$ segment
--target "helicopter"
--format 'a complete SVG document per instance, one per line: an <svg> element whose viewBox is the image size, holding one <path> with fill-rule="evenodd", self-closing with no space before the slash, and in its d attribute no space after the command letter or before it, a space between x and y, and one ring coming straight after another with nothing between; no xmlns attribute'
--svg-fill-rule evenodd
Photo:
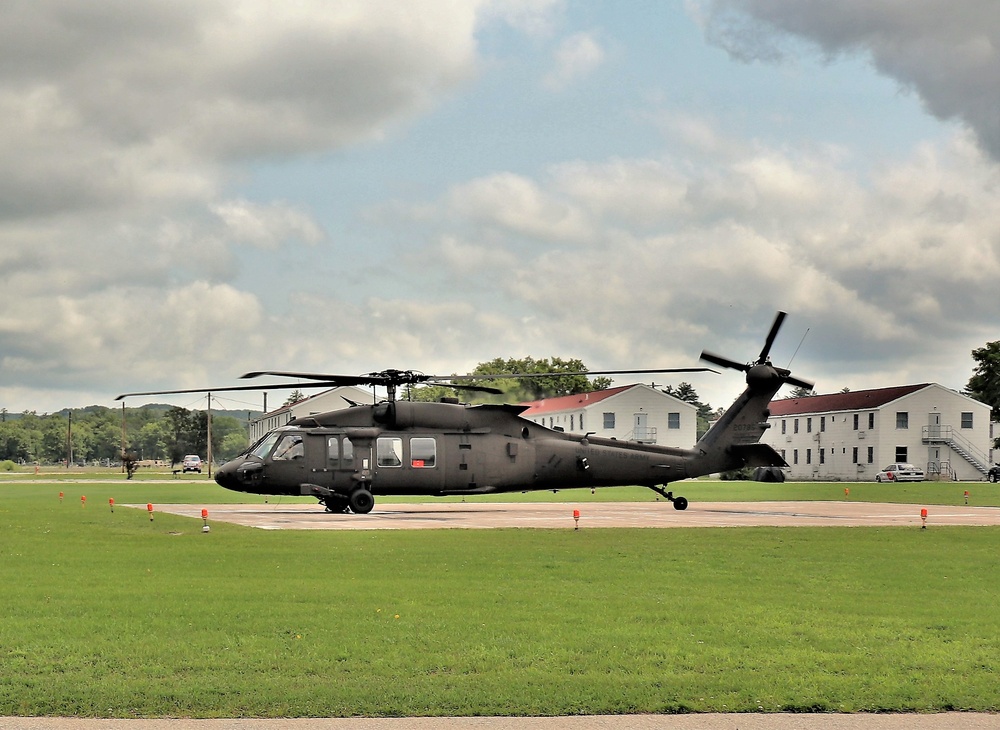
<svg viewBox="0 0 1000 730"><path fill-rule="evenodd" d="M671 483L692 477L747 467L780 467L788 465L771 446L758 442L767 427L768 403L785 383L811 389L813 384L771 364L768 354L787 313L779 311L756 360L745 364L703 350L701 359L714 365L745 372L746 389L695 446L686 449L568 433L521 418L528 405L502 404L463 404L452 398L437 402L411 402L395 398L399 386L425 383L446 385L457 390L503 393L495 387L469 381L557 375L603 375L675 372L715 371L708 368L683 368L491 375L435 376L407 370L389 370L357 376L279 371L255 371L241 377L277 376L310 380L309 386L377 385L385 388L389 397L374 405L351 404L345 408L297 418L268 433L240 455L216 469L215 480L221 487L250 494L312 496L330 512L367 514L374 508L376 496L464 496L588 487L645 486L665 498L677 510L686 510L689 500L666 489ZM285 383L212 389L239 390L303 387ZM202 389L122 394L118 399L129 396L206 391Z"/></svg>

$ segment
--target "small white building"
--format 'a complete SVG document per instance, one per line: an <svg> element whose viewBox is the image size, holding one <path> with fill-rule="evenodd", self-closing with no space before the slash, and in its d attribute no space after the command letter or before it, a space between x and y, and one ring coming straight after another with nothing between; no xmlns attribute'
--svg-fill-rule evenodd
<svg viewBox="0 0 1000 730"><path fill-rule="evenodd" d="M317 414L349 407L350 403L371 404L375 402L373 393L353 386L343 386L334 388L266 413L249 423L249 442L253 444L268 432L286 424L294 418Z"/></svg>
<svg viewBox="0 0 1000 730"><path fill-rule="evenodd" d="M990 406L937 384L920 384L771 401L769 427L762 440L782 455L790 467L789 480L823 480L870 481L887 465L898 462L910 462L923 469L929 479L981 480L988 470L990 458Z"/></svg>
<svg viewBox="0 0 1000 730"><path fill-rule="evenodd" d="M591 434L602 437L645 443L688 448L696 442L697 407L663 392L642 384L635 384L597 391L553 398L522 404L531 406L520 416L546 427L579 434Z"/></svg>

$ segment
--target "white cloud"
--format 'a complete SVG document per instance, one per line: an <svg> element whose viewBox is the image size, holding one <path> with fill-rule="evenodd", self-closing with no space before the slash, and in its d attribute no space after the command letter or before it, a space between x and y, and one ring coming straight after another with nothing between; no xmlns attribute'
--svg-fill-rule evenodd
<svg viewBox="0 0 1000 730"><path fill-rule="evenodd" d="M604 62L606 54L604 50L591 33L584 33L580 32L573 35L563 40L554 53L555 69L543 78L543 85L552 90L560 90L590 74Z"/></svg>

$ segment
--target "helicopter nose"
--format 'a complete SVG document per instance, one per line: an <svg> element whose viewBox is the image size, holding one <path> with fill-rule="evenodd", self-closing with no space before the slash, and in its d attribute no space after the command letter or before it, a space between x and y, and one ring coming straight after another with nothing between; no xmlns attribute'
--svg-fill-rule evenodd
<svg viewBox="0 0 1000 730"><path fill-rule="evenodd" d="M238 479L236 473L236 463L229 463L218 468L215 474L215 480L219 486L232 490L238 491Z"/></svg>

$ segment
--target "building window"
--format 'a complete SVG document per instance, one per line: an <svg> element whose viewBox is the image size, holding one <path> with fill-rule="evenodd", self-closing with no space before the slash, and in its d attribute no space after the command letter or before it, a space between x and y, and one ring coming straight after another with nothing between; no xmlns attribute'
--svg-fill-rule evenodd
<svg viewBox="0 0 1000 730"><path fill-rule="evenodd" d="M908 446L896 446L895 451L895 461L904 463L908 463Z"/></svg>
<svg viewBox="0 0 1000 730"><path fill-rule="evenodd" d="M793 422L793 433L798 434L799 432L799 419L795 418Z"/></svg>
<svg viewBox="0 0 1000 730"><path fill-rule="evenodd" d="M872 464L874 463L874 447L869 446L867 449L867 463Z"/></svg>
<svg viewBox="0 0 1000 730"><path fill-rule="evenodd" d="M810 464L812 463L811 456L811 449L806 449L806 464Z"/></svg>
<svg viewBox="0 0 1000 730"><path fill-rule="evenodd" d="M432 437L415 437L410 439L410 454L411 466L414 468L433 468L436 464L436 440Z"/></svg>
<svg viewBox="0 0 1000 730"><path fill-rule="evenodd" d="M603 429L610 430L615 428L615 413L611 412L604 412L603 415Z"/></svg>
<svg viewBox="0 0 1000 730"><path fill-rule="evenodd" d="M825 429L826 423L826 417L821 415L820 420L820 430L821 432L825 432L826 428Z"/></svg>
<svg viewBox="0 0 1000 730"><path fill-rule="evenodd" d="M819 452L819 461L820 465L825 464L825 449L820 447Z"/></svg>
<svg viewBox="0 0 1000 730"><path fill-rule="evenodd" d="M908 429L908 412L896 412L896 429Z"/></svg>
<svg viewBox="0 0 1000 730"><path fill-rule="evenodd" d="M680 413L679 412L675 413L668 413L668 429L680 429Z"/></svg>
<svg viewBox="0 0 1000 730"><path fill-rule="evenodd" d="M798 464L798 449L794 449L793 452L793 464Z"/></svg>
<svg viewBox="0 0 1000 730"><path fill-rule="evenodd" d="M855 464L859 463L858 458L858 451L859 451L858 447L853 447L853 453L852 460L854 464Z"/></svg>
<svg viewBox="0 0 1000 730"><path fill-rule="evenodd" d="M581 432L584 431L584 415L582 412L579 417L579 421L580 429Z"/></svg>
<svg viewBox="0 0 1000 730"><path fill-rule="evenodd" d="M812 430L812 419L813 418L809 417L806 420L806 432L811 434Z"/></svg>
<svg viewBox="0 0 1000 730"><path fill-rule="evenodd" d="M859 414L854 414L853 417L853 430L857 431L858 429L859 431Z"/></svg>
<svg viewBox="0 0 1000 730"><path fill-rule="evenodd" d="M874 422L875 416L874 412L868 414L868 427L869 431L874 429Z"/></svg>
<svg viewBox="0 0 1000 730"><path fill-rule="evenodd" d="M961 429L973 429L973 412L961 412Z"/></svg>
<svg viewBox="0 0 1000 730"><path fill-rule="evenodd" d="M571 414L570 419L570 431L575 431L575 414Z"/></svg>
<svg viewBox="0 0 1000 730"><path fill-rule="evenodd" d="M781 424L781 432L784 436L787 432L787 424L785 419L782 419Z"/></svg>

